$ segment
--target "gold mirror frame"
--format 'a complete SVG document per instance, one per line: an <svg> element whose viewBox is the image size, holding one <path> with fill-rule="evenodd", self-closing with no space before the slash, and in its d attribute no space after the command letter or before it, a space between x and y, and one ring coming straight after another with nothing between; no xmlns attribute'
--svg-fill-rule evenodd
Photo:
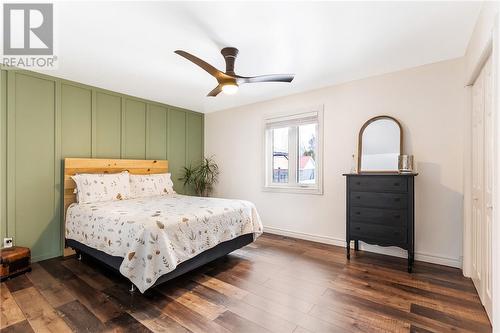
<svg viewBox="0 0 500 333"><path fill-rule="evenodd" d="M358 137L358 146L357 169L357 173L393 173L398 172L398 169L391 171L387 170L379 171L362 171L361 168L362 146L362 141L363 133L367 126L374 122L378 120L387 119L394 121L398 125L400 132L400 148L399 155L402 155L403 151L403 129L399 121L393 117L386 115L380 115L382 116L377 116L370 119L364 123L359 132Z"/></svg>

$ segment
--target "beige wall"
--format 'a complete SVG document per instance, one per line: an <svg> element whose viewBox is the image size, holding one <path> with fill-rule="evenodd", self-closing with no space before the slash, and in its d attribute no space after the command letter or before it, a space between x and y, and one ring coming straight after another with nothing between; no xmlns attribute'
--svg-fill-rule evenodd
<svg viewBox="0 0 500 333"><path fill-rule="evenodd" d="M251 200L256 204L266 229L286 234L339 245L343 245L345 237L345 179L341 174L350 170L351 156L356 149L358 131L366 120L376 115L385 114L393 116L402 122L404 129L404 152L415 155L419 175L416 179L416 259L457 266L461 264L463 165L464 93L464 59L457 59L392 73L233 109L206 114L205 123L205 151L207 155L214 154L221 170L220 181L216 189L216 196ZM263 132L262 123L264 116L320 105L324 104L324 195L308 195L264 192L262 188L263 182ZM393 254L404 254L396 249L383 249ZM380 250L371 246L370 250Z"/></svg>

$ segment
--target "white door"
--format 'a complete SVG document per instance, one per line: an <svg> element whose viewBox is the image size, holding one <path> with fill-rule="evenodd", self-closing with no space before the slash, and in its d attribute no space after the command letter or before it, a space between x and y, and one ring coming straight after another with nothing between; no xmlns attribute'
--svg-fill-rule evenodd
<svg viewBox="0 0 500 333"><path fill-rule="evenodd" d="M490 57L484 68L484 160L484 225L483 240L484 244L483 249L484 253L483 268L484 274L483 285L483 296L482 300L487 312L491 319L492 301L492 232L493 210L493 182L494 160L494 136L493 126L494 122L493 115L493 87L492 62Z"/></svg>
<svg viewBox="0 0 500 333"><path fill-rule="evenodd" d="M491 317L492 299L491 278L492 274L491 263L491 251L492 247L491 240L493 209L493 149L494 145L493 128L493 81L491 69L491 57L485 64L472 88L472 101L473 105L472 112L472 200L472 279L487 313Z"/></svg>
<svg viewBox="0 0 500 333"><path fill-rule="evenodd" d="M472 220L471 226L472 238L472 279L480 296L482 293L482 272L481 268L482 254L482 235L483 205L483 172L484 150L484 73L482 70L473 86L472 91L473 98L472 119Z"/></svg>

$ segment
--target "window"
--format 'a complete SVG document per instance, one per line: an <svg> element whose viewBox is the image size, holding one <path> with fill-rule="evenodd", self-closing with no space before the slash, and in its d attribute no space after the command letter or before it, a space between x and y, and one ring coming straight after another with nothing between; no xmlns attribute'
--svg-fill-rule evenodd
<svg viewBox="0 0 500 333"><path fill-rule="evenodd" d="M285 116L265 119L265 190L318 194L322 194L322 141L322 108L317 108L313 111L293 114Z"/></svg>

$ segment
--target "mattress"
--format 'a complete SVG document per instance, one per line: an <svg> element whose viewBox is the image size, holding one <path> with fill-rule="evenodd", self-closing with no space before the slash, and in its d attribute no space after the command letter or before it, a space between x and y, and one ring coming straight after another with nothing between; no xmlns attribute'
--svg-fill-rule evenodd
<svg viewBox="0 0 500 333"><path fill-rule="evenodd" d="M196 197L173 194L173 195L83 204L71 204L67 211L66 220L65 237L76 241L110 255L124 257L119 272L133 282L142 293L153 285L160 276L172 271L181 263L225 241L231 240L239 236L252 233L255 239L262 234L263 229L261 221L255 206L249 201Z"/></svg>

